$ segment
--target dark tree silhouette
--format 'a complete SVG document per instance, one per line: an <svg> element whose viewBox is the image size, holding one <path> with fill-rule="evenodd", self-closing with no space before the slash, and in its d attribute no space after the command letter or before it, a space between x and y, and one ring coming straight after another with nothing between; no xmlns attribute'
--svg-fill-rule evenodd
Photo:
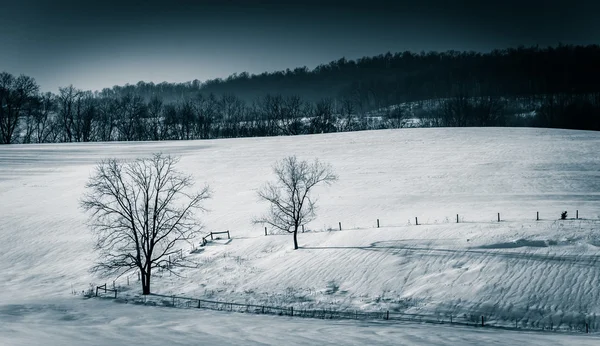
<svg viewBox="0 0 600 346"><path fill-rule="evenodd" d="M15 132L18 128L20 119L23 115L26 107L35 100L35 97L39 91L39 87L33 78L23 75L16 77L6 72L0 73L0 143L5 144L9 144L13 142L15 136Z"/></svg>
<svg viewBox="0 0 600 346"><path fill-rule="evenodd" d="M87 191L81 201L81 207L89 213L90 220L89 225L96 236L96 247L100 255L100 260L93 270L101 272L120 275L132 270L140 271L143 294L150 294L152 269L160 268L171 270L167 265L167 259L178 250L180 243L189 242L197 236L201 228L194 217L196 211L203 210L202 202L210 197L209 187L205 187L198 192L189 191L194 185L192 178L176 170L177 158L156 154L150 158L126 162L113 159L102 161L96 168L86 185Z"/></svg>
<svg viewBox="0 0 600 346"><path fill-rule="evenodd" d="M294 249L298 249L297 234L300 226L306 224L314 219L316 208L315 200L311 196L312 189L319 184L324 183L329 185L338 179L330 165L316 160L311 163L307 161L300 161L294 156L290 156L275 164L273 168L276 178L275 182L268 182L259 190L258 195L260 199L269 203L269 212L264 216L254 220L254 223L267 224L279 230L293 234Z"/></svg>
<svg viewBox="0 0 600 346"><path fill-rule="evenodd" d="M83 91L71 86L60 88L56 107L43 109L43 103L38 101L37 86L31 77L21 76L16 78L6 72L0 75L0 143L47 141L87 141L196 139L288 135L420 126L529 126L600 130L600 45L579 46L561 45L556 47L522 47L497 50L487 53L449 51L415 53L409 52L389 53L353 60L341 59L309 69L305 67L254 75L245 72L201 83L197 80L184 83L138 83L119 86L93 93ZM36 136L38 127L49 131Z"/></svg>

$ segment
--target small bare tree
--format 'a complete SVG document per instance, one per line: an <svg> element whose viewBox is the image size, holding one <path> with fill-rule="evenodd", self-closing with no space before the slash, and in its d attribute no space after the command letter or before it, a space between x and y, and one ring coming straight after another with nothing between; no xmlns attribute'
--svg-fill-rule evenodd
<svg viewBox="0 0 600 346"><path fill-rule="evenodd" d="M100 261L91 270L120 275L132 270L140 270L143 295L150 294L151 273L156 267L170 270L168 257L178 251L178 245L183 242L188 242L198 235L201 228L195 221L195 212L203 209L201 205L204 200L211 197L208 185L194 194L188 191L194 184L191 176L185 175L175 168L179 158L155 154L151 157L128 162L111 159L100 162L86 185L87 191L81 201L81 207L90 214L90 226L97 237L95 246L100 253Z"/></svg>
<svg viewBox="0 0 600 346"><path fill-rule="evenodd" d="M259 197L270 204L269 212L264 216L255 220L254 223L267 224L279 230L293 234L294 249L298 249L297 234L300 226L314 220L316 207L315 201L310 195L312 188L321 183L330 184L339 179L334 173L331 166L316 160L311 163L307 161L300 161L294 156L290 156L276 163L272 168L276 176L276 181L266 183L258 192Z"/></svg>

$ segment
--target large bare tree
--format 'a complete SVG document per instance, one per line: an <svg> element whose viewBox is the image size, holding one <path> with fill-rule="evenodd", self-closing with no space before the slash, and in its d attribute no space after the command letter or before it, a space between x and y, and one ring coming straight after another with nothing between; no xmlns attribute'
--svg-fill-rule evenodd
<svg viewBox="0 0 600 346"><path fill-rule="evenodd" d="M316 159L311 163L304 160L298 160L296 156L290 156L276 163L273 168L276 177L275 181L266 183L258 192L258 196L263 200L269 203L269 209L268 213L254 221L254 223L267 224L279 230L293 234L294 249L298 249L297 234L300 226L314 220L316 207L315 199L311 198L311 192L314 187L322 183L329 185L338 179L331 166Z"/></svg>
<svg viewBox="0 0 600 346"><path fill-rule="evenodd" d="M82 208L90 214L90 226L96 236L96 248L100 254L100 260L92 270L112 274L121 274L134 270L140 271L143 294L149 294L152 271L156 268L168 269L168 258L178 250L181 243L190 241L197 236L201 228L194 217L196 211L203 210L202 202L211 196L208 186L196 192L190 191L194 184L192 177L182 173L175 168L179 158L157 154L151 157L128 162L111 159L100 162L86 185L87 191L81 201Z"/></svg>

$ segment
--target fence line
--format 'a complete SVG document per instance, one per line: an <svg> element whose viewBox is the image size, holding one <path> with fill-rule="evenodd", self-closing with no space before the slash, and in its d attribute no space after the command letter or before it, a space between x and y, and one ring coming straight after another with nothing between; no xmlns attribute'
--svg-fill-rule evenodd
<svg viewBox="0 0 600 346"><path fill-rule="evenodd" d="M554 325L552 321L548 323L534 323L530 324L528 320L523 318L517 318L509 320L489 320L485 315L472 314L459 316L450 314L424 314L383 311L341 310L328 308L314 309L304 309L291 306L287 307L230 302L172 295L166 295L153 293L148 296L144 296L144 304L158 305L152 298L159 299L160 306L180 308L203 309L243 313L262 314L294 317L324 319L351 320L377 320L393 322L412 322L434 324L444 324L514 330L536 330L562 332L576 332L589 333L593 331L592 327L597 328L596 324L592 325L586 320L582 320L580 324ZM134 303L140 303L138 298Z"/></svg>
<svg viewBox="0 0 600 346"><path fill-rule="evenodd" d="M562 324L554 325L553 321L547 322L531 322L525 317L510 319L496 319L486 320L486 316L467 314L461 316L449 314L418 314L384 311L340 310L328 308L316 309L301 309L291 306L287 307L238 303L171 295L152 294L144 297L144 303L153 303L147 297L162 298L160 305L181 308L193 308L246 313L264 314L310 318L333 319L370 320L400 321L439 324L445 324L486 327L515 330L515 329L578 332L589 333L598 329L598 323L594 320L592 326L587 319L576 324ZM600 219L586 218L579 218L579 210L576 210L576 218L541 219L538 211L533 219L500 219L500 213L497 213L497 221L465 221L463 216L456 215L456 223L481 223L516 222L526 220L536 222L550 221L554 222L561 221L586 221L599 222ZM96 297L99 297L99 290L106 292L114 292L114 298L117 298L117 289L113 284L113 289L109 289L106 284L96 287ZM229 231L212 232L202 238L202 245L207 244L207 238L219 234L227 234L228 239L231 239ZM419 223L415 216L415 226L426 225L438 225L446 223L453 223L453 221L438 223ZM386 226L380 223L380 219L376 219L377 227L401 227L405 225L390 225ZM364 229L364 227L345 228L344 230ZM342 230L342 223L339 221L339 229ZM267 235L267 227L265 227L265 235ZM129 278L126 279L129 285Z"/></svg>
<svg viewBox="0 0 600 346"><path fill-rule="evenodd" d="M470 224L477 223L493 223L529 221L536 222L577 221L583 221L600 222L600 218L579 218L579 210L576 210L576 216L569 218L544 219L540 218L539 210L531 219L512 219L504 217L501 217L502 213L495 213L493 219L490 214L490 218L489 221L476 220L472 221L465 221L464 214L462 215L456 214L456 223L466 223ZM338 221L338 230L354 230L386 227L390 228L395 227L434 225L438 225L454 223L452 219L447 217L440 222L429 222L429 218L424 221L424 219L419 220L418 217L414 217L414 224L411 223L411 218L408 219L407 223L397 224L399 223L394 223L386 225L383 223L383 219L377 218L375 219L376 226L372 226L366 227L362 226L346 227L342 227L342 222ZM278 233L268 233L267 227L264 227L264 235L274 235ZM324 231L334 231L336 230L330 227L323 230ZM303 234L305 225L302 225ZM321 232L312 230L312 232Z"/></svg>

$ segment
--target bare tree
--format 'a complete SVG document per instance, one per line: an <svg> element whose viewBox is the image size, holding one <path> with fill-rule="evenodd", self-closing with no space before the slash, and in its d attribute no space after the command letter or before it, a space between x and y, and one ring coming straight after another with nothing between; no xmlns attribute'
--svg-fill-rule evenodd
<svg viewBox="0 0 600 346"><path fill-rule="evenodd" d="M244 101L231 94L226 94L221 97L217 105L217 111L221 120L221 137L232 138L240 137L241 129L244 125L243 120L246 113L246 106Z"/></svg>
<svg viewBox="0 0 600 346"><path fill-rule="evenodd" d="M334 113L334 104L332 99L324 99L316 103L312 113L311 126L313 133L328 133L337 131L336 124L336 117Z"/></svg>
<svg viewBox="0 0 600 346"><path fill-rule="evenodd" d="M357 119L356 108L353 100L349 98L343 98L340 102L338 107L339 119L339 132L355 131L360 128Z"/></svg>
<svg viewBox="0 0 600 346"><path fill-rule="evenodd" d="M116 126L119 136L119 140L127 141L146 140L146 125L144 121L147 116L147 105L140 95L127 94L119 98L117 104L117 114L118 116Z"/></svg>
<svg viewBox="0 0 600 346"><path fill-rule="evenodd" d="M384 116L386 120L386 122L384 125L385 128L394 128L392 129L402 128L406 115L403 109L399 106L392 106L390 107L386 107Z"/></svg>
<svg viewBox="0 0 600 346"><path fill-rule="evenodd" d="M164 131L163 122L162 115L163 117L164 104L162 99L159 95L154 95L148 103L148 116L150 129L149 130L150 138L156 141L164 139Z"/></svg>
<svg viewBox="0 0 600 346"><path fill-rule="evenodd" d="M304 126L302 120L303 115L307 115L309 112L308 106L303 102L299 96L294 96L284 97L281 95L268 95L258 101L257 105L264 118L272 120L279 133L285 135L297 135L304 132Z"/></svg>
<svg viewBox="0 0 600 346"><path fill-rule="evenodd" d="M115 136L114 134L116 127L116 116L119 111L119 105L116 99L117 98L112 91L108 89L104 89L98 96L96 103L97 105L98 119L94 128L95 132L95 137L100 141L109 141L114 140Z"/></svg>
<svg viewBox="0 0 600 346"><path fill-rule="evenodd" d="M215 121L218 117L219 109L219 103L215 95L211 94L206 97L199 93L195 99L196 107L199 112L198 116L196 119L197 123L196 128L198 132L198 138L205 139L210 139L213 129L217 134L219 131L219 125L215 126ZM217 127L216 129L212 128Z"/></svg>
<svg viewBox="0 0 600 346"><path fill-rule="evenodd" d="M35 137L37 143L41 143L54 142L58 134L57 131L56 121L54 119L57 107L55 96L51 93L48 92L43 94L39 98L39 107L34 117L35 125Z"/></svg>
<svg viewBox="0 0 600 346"><path fill-rule="evenodd" d="M105 160L100 163L86 185L87 191L81 201L81 207L90 214L90 226L97 237L95 245L100 254L100 261L93 267L94 271L121 275L132 270L140 270L143 294L150 294L151 272L156 268L168 269L168 257L177 252L180 243L188 242L198 235L201 227L194 219L195 212L203 209L201 203L210 196L208 185L198 192L192 193L188 191L194 184L192 178L175 169L179 158L155 154L150 158L140 159L130 162L125 162L114 159Z"/></svg>
<svg viewBox="0 0 600 346"><path fill-rule="evenodd" d="M33 100L39 91L39 87L33 78L23 75L16 78L7 72L0 72L0 144L11 144L19 134L17 132L19 121L29 103Z"/></svg>
<svg viewBox="0 0 600 346"><path fill-rule="evenodd" d="M300 161L294 156L290 156L276 163L272 168L276 176L276 181L266 183L258 192L259 197L270 204L268 214L254 221L254 223L267 224L279 230L293 234L294 248L298 250L297 233L300 226L314 220L315 216L316 202L310 195L312 188L321 183L329 185L338 179L331 166L316 160L311 163L305 160Z"/></svg>
<svg viewBox="0 0 600 346"><path fill-rule="evenodd" d="M91 91L81 91L75 101L73 113L72 131L73 137L76 142L88 142L94 139L92 136L94 133L94 125L97 121L97 114L98 112L96 102Z"/></svg>
<svg viewBox="0 0 600 346"><path fill-rule="evenodd" d="M74 130L75 112L77 100L81 97L82 91L72 86L74 85L69 85L68 87L64 87L59 88L59 93L58 97L59 105L59 117L64 131L63 136L63 141L68 142L72 142L74 135Z"/></svg>

